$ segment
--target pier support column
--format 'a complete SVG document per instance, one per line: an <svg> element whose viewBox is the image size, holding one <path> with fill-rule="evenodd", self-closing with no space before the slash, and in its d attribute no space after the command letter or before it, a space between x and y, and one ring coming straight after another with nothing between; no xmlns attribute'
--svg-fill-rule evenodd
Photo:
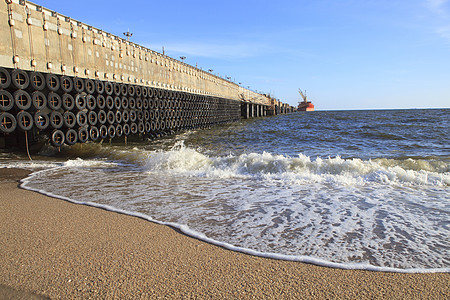
<svg viewBox="0 0 450 300"><path fill-rule="evenodd" d="M248 119L250 116L250 104L245 102L241 103L241 116L246 119Z"/></svg>

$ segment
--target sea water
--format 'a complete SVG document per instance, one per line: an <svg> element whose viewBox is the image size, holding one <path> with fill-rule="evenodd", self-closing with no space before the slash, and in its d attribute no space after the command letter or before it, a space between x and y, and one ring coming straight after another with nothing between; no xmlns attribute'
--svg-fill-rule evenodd
<svg viewBox="0 0 450 300"><path fill-rule="evenodd" d="M405 272L450 272L450 109L434 110L326 111L304 112L247 120L200 130L184 131L169 137L140 143L110 145L88 144L75 146L53 159L51 149L44 149L39 157L30 163L19 156L3 153L0 157L0 166L32 168L37 171L24 181L22 187L72 201L119 211L178 228L187 234L230 249L255 255L313 263L332 267Z"/></svg>

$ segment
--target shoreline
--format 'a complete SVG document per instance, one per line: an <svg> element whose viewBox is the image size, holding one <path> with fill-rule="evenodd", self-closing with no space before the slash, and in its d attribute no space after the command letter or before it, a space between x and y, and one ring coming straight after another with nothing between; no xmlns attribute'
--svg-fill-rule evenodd
<svg viewBox="0 0 450 300"><path fill-rule="evenodd" d="M90 206L76 204L19 188L19 180L27 176L29 171L18 169L0 169L0 231L1 235L0 254L4 257L0 262L0 296L3 286L52 298L182 298L363 298L417 298L450 299L450 273L397 273L336 269L290 261L277 260L254 256L221 248L188 236L171 227L150 222L143 219Z"/></svg>

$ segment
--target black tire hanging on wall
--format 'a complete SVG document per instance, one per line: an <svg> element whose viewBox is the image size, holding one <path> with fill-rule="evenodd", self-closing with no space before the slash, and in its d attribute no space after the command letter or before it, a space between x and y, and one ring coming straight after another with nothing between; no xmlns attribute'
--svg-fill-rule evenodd
<svg viewBox="0 0 450 300"><path fill-rule="evenodd" d="M30 80L30 85L33 90L40 91L44 89L46 85L46 81L44 76L39 72L31 72L29 76Z"/></svg>
<svg viewBox="0 0 450 300"><path fill-rule="evenodd" d="M103 94L105 90L105 85L103 81L97 80L95 81L96 91L99 94Z"/></svg>
<svg viewBox="0 0 450 300"><path fill-rule="evenodd" d="M99 137L99 131L97 127L93 126L91 128L90 126L89 132L89 136L92 141L97 141Z"/></svg>
<svg viewBox="0 0 450 300"><path fill-rule="evenodd" d="M62 131L57 129L58 130L54 130L51 135L51 140L52 144L56 147L60 147L64 144L65 140L65 136L63 132Z"/></svg>
<svg viewBox="0 0 450 300"><path fill-rule="evenodd" d="M17 115L16 118L18 127L22 130L25 131L31 130L34 124L32 115L28 112L24 111L20 111Z"/></svg>
<svg viewBox="0 0 450 300"><path fill-rule="evenodd" d="M107 81L106 81L104 85L105 85L105 93L108 95L112 95L114 92L114 86L111 82Z"/></svg>
<svg viewBox="0 0 450 300"><path fill-rule="evenodd" d="M65 134L65 143L69 145L74 145L78 140L78 135L76 131L73 129L71 128L67 130Z"/></svg>
<svg viewBox="0 0 450 300"><path fill-rule="evenodd" d="M40 130L44 130L48 128L49 124L49 118L47 114L41 111L37 111L34 115L34 123L36 127Z"/></svg>
<svg viewBox="0 0 450 300"><path fill-rule="evenodd" d="M85 84L83 79L78 77L75 77L73 81L74 81L74 88L77 93L81 93L85 91L84 90Z"/></svg>
<svg viewBox="0 0 450 300"><path fill-rule="evenodd" d="M75 101L72 95L70 94L63 94L62 99L62 106L64 109L65 110L69 111L74 109L75 105Z"/></svg>
<svg viewBox="0 0 450 300"><path fill-rule="evenodd" d="M86 79L85 82L85 89L87 93L92 94L95 92L96 88L95 82L91 79Z"/></svg>
<svg viewBox="0 0 450 300"><path fill-rule="evenodd" d="M51 92L48 94L47 101L48 107L53 110L58 110L60 109L62 105L62 101L60 96L56 93L55 92Z"/></svg>
<svg viewBox="0 0 450 300"><path fill-rule="evenodd" d="M104 124L107 122L107 115L105 111L104 110L100 110L98 113L98 122L103 125Z"/></svg>
<svg viewBox="0 0 450 300"><path fill-rule="evenodd" d="M15 117L11 114L7 112L0 112L0 131L4 133L13 133L17 126L17 121Z"/></svg>
<svg viewBox="0 0 450 300"><path fill-rule="evenodd" d="M77 120L75 115L74 113L70 111L67 111L63 113L64 125L65 126L68 128L73 128L76 124Z"/></svg>
<svg viewBox="0 0 450 300"><path fill-rule="evenodd" d="M50 125L55 129L59 129L63 126L64 122L64 121L63 117L61 113L57 111L52 111L49 117L50 121Z"/></svg>
<svg viewBox="0 0 450 300"><path fill-rule="evenodd" d="M18 90L14 92L14 100L16 107L20 110L28 110L31 106L32 105L32 101L31 97L28 92L27 92L23 90Z"/></svg>
<svg viewBox="0 0 450 300"><path fill-rule="evenodd" d="M123 128L121 124L117 124L115 129L116 135L117 137L121 137L123 134Z"/></svg>
<svg viewBox="0 0 450 300"><path fill-rule="evenodd" d="M78 141L81 143L86 143L89 138L89 133L86 127L82 127L78 129Z"/></svg>
<svg viewBox="0 0 450 300"><path fill-rule="evenodd" d="M106 125L101 125L99 129L99 135L101 139L105 139L108 135L108 127L107 129Z"/></svg>
<svg viewBox="0 0 450 300"><path fill-rule="evenodd" d="M8 111L13 108L15 102L13 96L8 91L4 90L0 90L0 110L4 111Z"/></svg>
<svg viewBox="0 0 450 300"><path fill-rule="evenodd" d="M53 91L54 92L58 91L60 86L60 81L58 76L54 74L47 74L46 77L46 84L49 90Z"/></svg>
<svg viewBox="0 0 450 300"><path fill-rule="evenodd" d="M23 70L18 69L14 69L11 74L11 81L13 85L13 86L19 89L26 89L29 85L30 82L28 74Z"/></svg>
<svg viewBox="0 0 450 300"><path fill-rule="evenodd" d="M123 133L126 137L127 136L130 134L130 128L129 124L124 124L123 127Z"/></svg>
<svg viewBox="0 0 450 300"><path fill-rule="evenodd" d="M0 68L0 88L5 89L9 87L11 83L11 77L9 73L5 68L1 67Z"/></svg>
<svg viewBox="0 0 450 300"><path fill-rule="evenodd" d="M86 94L84 93L80 93L76 95L75 100L75 105L78 110L82 110L86 108Z"/></svg>
<svg viewBox="0 0 450 300"><path fill-rule="evenodd" d="M36 91L32 93L31 97L33 105L34 106L36 110L42 110L46 108L47 104L47 97L40 91Z"/></svg>
<svg viewBox="0 0 450 300"><path fill-rule="evenodd" d="M114 108L114 104L115 102L113 97L111 96L107 96L106 99L106 108L107 106L108 110L112 110Z"/></svg>
<svg viewBox="0 0 450 300"><path fill-rule="evenodd" d="M89 94L88 96L87 94L86 101L86 106L89 110L93 110L95 109L97 104L97 100L93 95Z"/></svg>
<svg viewBox="0 0 450 300"><path fill-rule="evenodd" d="M97 103L97 107L100 109L104 109L106 105L106 101L104 96L102 95L97 95L97 99L96 97Z"/></svg>
<svg viewBox="0 0 450 300"><path fill-rule="evenodd" d="M76 118L78 126L83 127L87 125L88 121L87 113L84 111L79 111L76 116Z"/></svg>
<svg viewBox="0 0 450 300"><path fill-rule="evenodd" d="M62 76L61 79L61 88L65 93L69 93L72 92L73 88L73 82L71 77L66 76Z"/></svg>

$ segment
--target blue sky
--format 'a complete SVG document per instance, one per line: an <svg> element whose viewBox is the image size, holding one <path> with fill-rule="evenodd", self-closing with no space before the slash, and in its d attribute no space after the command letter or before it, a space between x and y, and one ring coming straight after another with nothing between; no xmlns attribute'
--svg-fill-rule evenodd
<svg viewBox="0 0 450 300"><path fill-rule="evenodd" d="M246 0L208 1L204 0L126 1L111 0L107 1L79 0L75 1L35 0L33 2L83 22L120 36L129 29L133 34L132 41L160 52L164 46L166 54L177 59L181 56L186 56L185 62L205 70L212 69L215 74L227 76L251 89L271 94L285 102L295 106L299 100L298 88L306 90L308 96L320 110L348 109L424 108L450 107L450 0L294 0L262 1Z"/></svg>

